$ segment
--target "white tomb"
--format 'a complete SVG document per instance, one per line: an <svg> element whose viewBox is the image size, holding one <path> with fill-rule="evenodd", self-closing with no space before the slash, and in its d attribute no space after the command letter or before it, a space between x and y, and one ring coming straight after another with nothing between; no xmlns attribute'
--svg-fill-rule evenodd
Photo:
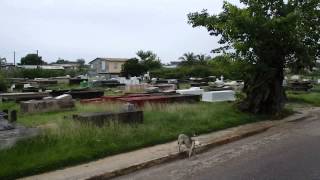
<svg viewBox="0 0 320 180"><path fill-rule="evenodd" d="M176 89L176 93L184 95L202 95L204 92L204 90L198 87L193 87L189 89L177 90Z"/></svg>
<svg viewBox="0 0 320 180"><path fill-rule="evenodd" d="M218 91L204 92L202 95L202 101L207 102L215 102L230 101L234 101L236 100L235 95L235 91L230 90L226 90L224 91Z"/></svg>

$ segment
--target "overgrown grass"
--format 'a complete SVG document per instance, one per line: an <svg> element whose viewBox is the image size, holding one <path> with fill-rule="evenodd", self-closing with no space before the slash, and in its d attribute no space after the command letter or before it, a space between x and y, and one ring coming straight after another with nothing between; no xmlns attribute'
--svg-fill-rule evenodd
<svg viewBox="0 0 320 180"><path fill-rule="evenodd" d="M76 109L71 111L20 116L19 122L31 126L37 126L41 125L45 130L37 137L18 142L15 146L10 149L0 151L0 179L12 179L77 164L120 153L144 147L175 140L180 133L192 134L194 133L199 134L206 133L260 120L267 118L244 113L237 111L230 103L198 103L196 104L176 104L156 106L154 105L147 105L144 109L144 123L137 126L130 126L122 124L115 124L100 128L88 125L80 124L71 120L71 114L78 112L100 111L105 110L115 111L120 108L118 104L113 105L107 104L99 106L85 106L77 105Z"/></svg>
<svg viewBox="0 0 320 180"><path fill-rule="evenodd" d="M294 92L291 91L287 92L287 97L288 95L289 102L294 103L300 103L309 104L315 106L320 106L320 92Z"/></svg>

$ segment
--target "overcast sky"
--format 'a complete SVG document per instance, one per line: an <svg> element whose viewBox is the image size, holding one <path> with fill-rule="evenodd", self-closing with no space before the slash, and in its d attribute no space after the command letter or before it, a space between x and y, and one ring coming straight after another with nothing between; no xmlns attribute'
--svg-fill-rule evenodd
<svg viewBox="0 0 320 180"><path fill-rule="evenodd" d="M17 51L17 58L19 63L21 57L29 53L35 53L38 49L40 55L48 62L52 62L60 58L71 60L83 58L88 62L97 57L116 57L127 58L134 57L136 52L140 49L145 50L151 50L158 54L158 55L164 63L177 60L183 53L188 52L202 53L209 54L211 50L218 46L216 38L210 37L204 28L192 28L187 22L187 14L190 12L200 11L207 8L211 13L217 13L221 11L223 0L0 0L0 57L6 57L9 62L13 62L13 51ZM238 0L228 0L231 2L238 2Z"/></svg>

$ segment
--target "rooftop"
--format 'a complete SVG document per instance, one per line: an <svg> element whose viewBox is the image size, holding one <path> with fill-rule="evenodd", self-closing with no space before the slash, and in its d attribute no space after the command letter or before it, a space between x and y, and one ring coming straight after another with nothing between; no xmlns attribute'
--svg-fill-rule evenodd
<svg viewBox="0 0 320 180"><path fill-rule="evenodd" d="M98 60L102 60L116 62L125 62L129 60L128 58L103 58L99 57L90 62L88 63L90 64L95 61Z"/></svg>

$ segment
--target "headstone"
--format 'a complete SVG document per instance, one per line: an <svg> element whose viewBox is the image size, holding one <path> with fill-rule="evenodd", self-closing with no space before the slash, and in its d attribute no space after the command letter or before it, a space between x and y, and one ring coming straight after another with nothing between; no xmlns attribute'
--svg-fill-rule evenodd
<svg viewBox="0 0 320 180"><path fill-rule="evenodd" d="M130 112L138 110L137 109L135 105L130 103L125 103L122 108L123 111L126 112Z"/></svg>
<svg viewBox="0 0 320 180"><path fill-rule="evenodd" d="M8 116L9 118L9 113L8 109L4 109L6 110L3 110L4 115L3 118L7 120L9 119Z"/></svg>
<svg viewBox="0 0 320 180"><path fill-rule="evenodd" d="M202 101L207 102L213 102L230 101L234 101L236 100L235 95L235 91L229 90L225 91L215 91L207 92L203 93L202 97Z"/></svg>
<svg viewBox="0 0 320 180"><path fill-rule="evenodd" d="M14 123L15 122L17 121L17 111L16 110L12 110L10 113L10 122Z"/></svg>

